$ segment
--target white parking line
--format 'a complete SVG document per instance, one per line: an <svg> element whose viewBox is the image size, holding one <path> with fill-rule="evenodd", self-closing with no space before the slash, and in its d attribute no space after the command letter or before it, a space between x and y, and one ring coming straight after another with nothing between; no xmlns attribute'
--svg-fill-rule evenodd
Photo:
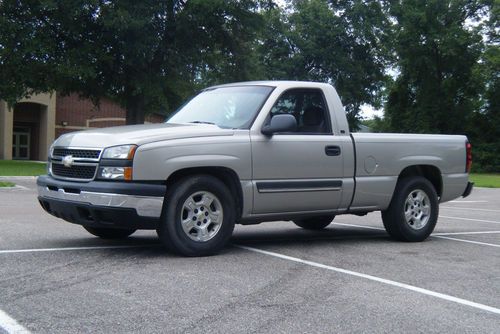
<svg viewBox="0 0 500 334"><path fill-rule="evenodd" d="M432 236L439 236L458 235L466 235L485 234L499 234L500 232L500 231L473 231L469 232L458 232L440 233L433 233Z"/></svg>
<svg viewBox="0 0 500 334"><path fill-rule="evenodd" d="M487 243L475 241L463 239L454 238L443 236L437 236L431 235L437 238L445 239L450 240L463 242L475 244L487 246L496 247L500 248L500 245L498 244Z"/></svg>
<svg viewBox="0 0 500 334"><path fill-rule="evenodd" d="M64 251L88 250L107 249L133 248L137 248L148 247L158 246L158 244L153 244L149 245L127 245L105 246L97 246L75 247L49 248L31 249L4 250L0 250L0 254L18 253L41 252Z"/></svg>
<svg viewBox="0 0 500 334"><path fill-rule="evenodd" d="M440 206L440 208L447 209L451 209L455 210L456 209L461 210L465 210L470 211L468 210L477 211L494 212L500 212L500 210L488 209L475 208L461 207L456 207Z"/></svg>
<svg viewBox="0 0 500 334"><path fill-rule="evenodd" d="M6 332L10 334L29 334L30 332L25 328L21 325L14 319L4 312L5 311L0 310L0 329L2 329Z"/></svg>
<svg viewBox="0 0 500 334"><path fill-rule="evenodd" d="M485 246L500 247L500 245L469 240L454 238L446 237L446 235L454 235L459 234L463 235L470 234L475 234L500 233L500 231L485 231L483 232L475 231L473 232L465 232L445 233L441 233L431 234L431 238L432 237L451 240L461 242L476 244ZM370 226L366 226L353 224L337 223L335 222L331 224L344 226L362 228L376 230L384 230L383 228L379 228Z"/></svg>
<svg viewBox="0 0 500 334"><path fill-rule="evenodd" d="M471 221L483 222L496 224L500 224L500 221L483 220L479 219L464 218L460 217L444 216L440 215L439 217L441 218L452 219L462 220Z"/></svg>
<svg viewBox="0 0 500 334"><path fill-rule="evenodd" d="M449 203L487 203L488 201L481 200L475 201L454 200L455 201L449 201Z"/></svg>
<svg viewBox="0 0 500 334"><path fill-rule="evenodd" d="M322 269L324 269L353 276L397 287L448 301L486 311L491 312L496 314L500 314L500 309L498 308L478 303L464 299L441 293L407 284L374 276L340 268L319 263L269 251L241 245L235 245L236 247L250 251L302 264Z"/></svg>

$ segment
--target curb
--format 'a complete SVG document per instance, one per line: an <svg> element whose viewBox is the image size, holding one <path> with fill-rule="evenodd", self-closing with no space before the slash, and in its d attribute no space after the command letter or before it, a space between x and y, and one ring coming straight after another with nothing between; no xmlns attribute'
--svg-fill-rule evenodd
<svg viewBox="0 0 500 334"><path fill-rule="evenodd" d="M34 180L38 177L36 176L0 176L0 180Z"/></svg>

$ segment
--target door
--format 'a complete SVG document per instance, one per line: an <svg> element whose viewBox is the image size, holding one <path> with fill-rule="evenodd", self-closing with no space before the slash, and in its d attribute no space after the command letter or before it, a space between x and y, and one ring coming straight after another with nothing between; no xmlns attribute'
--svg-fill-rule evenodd
<svg viewBox="0 0 500 334"><path fill-rule="evenodd" d="M268 123L273 116L286 113L295 116L298 125L296 131L289 133L277 133L271 137L265 136L258 132L251 134L254 195L254 214L332 210L337 209L341 200L343 169L342 144L341 140L337 140L332 131L330 116L322 91L318 89L293 89L284 92L278 99L267 118L264 125Z"/></svg>
<svg viewBox="0 0 500 334"><path fill-rule="evenodd" d="M30 156L30 128L15 128L13 134L12 158L18 160L28 160Z"/></svg>

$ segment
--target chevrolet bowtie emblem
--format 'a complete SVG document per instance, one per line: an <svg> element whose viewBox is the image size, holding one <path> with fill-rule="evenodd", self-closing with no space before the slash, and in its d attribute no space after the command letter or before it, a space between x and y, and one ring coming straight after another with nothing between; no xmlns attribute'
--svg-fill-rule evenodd
<svg viewBox="0 0 500 334"><path fill-rule="evenodd" d="M73 157L71 156L73 155L68 155L64 157L63 156L62 162L65 167L71 167L73 165L74 161Z"/></svg>

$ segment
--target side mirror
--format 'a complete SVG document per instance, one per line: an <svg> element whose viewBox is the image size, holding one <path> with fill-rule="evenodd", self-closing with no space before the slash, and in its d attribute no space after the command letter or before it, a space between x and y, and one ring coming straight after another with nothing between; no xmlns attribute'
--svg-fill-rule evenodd
<svg viewBox="0 0 500 334"><path fill-rule="evenodd" d="M262 127L261 133L267 136L271 136L275 133L284 132L295 132L297 129L297 123L296 119L293 115L287 114L279 114L272 117L270 123Z"/></svg>

